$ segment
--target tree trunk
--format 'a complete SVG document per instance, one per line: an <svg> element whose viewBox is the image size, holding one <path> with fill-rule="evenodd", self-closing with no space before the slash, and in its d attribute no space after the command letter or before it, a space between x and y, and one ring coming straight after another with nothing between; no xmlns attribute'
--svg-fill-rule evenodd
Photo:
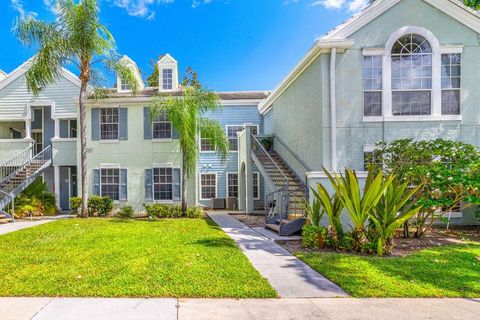
<svg viewBox="0 0 480 320"><path fill-rule="evenodd" d="M182 212L185 216L186 215L187 207L187 172L185 156L183 154L182 156L182 186L181 184L182 192L182 197L181 201L182 205Z"/></svg>
<svg viewBox="0 0 480 320"><path fill-rule="evenodd" d="M87 81L82 81L80 92L79 104L80 112L80 126L81 148L81 185L82 195L81 216L84 218L88 218L87 200L88 196L87 166L87 152L86 117L86 113L87 91Z"/></svg>

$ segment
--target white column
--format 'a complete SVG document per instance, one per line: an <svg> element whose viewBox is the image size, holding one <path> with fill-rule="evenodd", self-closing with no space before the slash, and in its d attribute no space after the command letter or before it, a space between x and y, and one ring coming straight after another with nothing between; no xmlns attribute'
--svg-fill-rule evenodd
<svg viewBox="0 0 480 320"><path fill-rule="evenodd" d="M336 123L336 63L336 48L332 48L330 58L330 105L331 127L331 167L332 171L337 171L337 149L336 128L337 130Z"/></svg>
<svg viewBox="0 0 480 320"><path fill-rule="evenodd" d="M54 119L54 138L57 139L60 137L60 120L58 119Z"/></svg>
<svg viewBox="0 0 480 320"><path fill-rule="evenodd" d="M25 122L26 134L25 139L31 139L31 121L30 119L26 119Z"/></svg>
<svg viewBox="0 0 480 320"><path fill-rule="evenodd" d="M57 208L60 208L60 166L54 166L54 191L56 200L56 204Z"/></svg>

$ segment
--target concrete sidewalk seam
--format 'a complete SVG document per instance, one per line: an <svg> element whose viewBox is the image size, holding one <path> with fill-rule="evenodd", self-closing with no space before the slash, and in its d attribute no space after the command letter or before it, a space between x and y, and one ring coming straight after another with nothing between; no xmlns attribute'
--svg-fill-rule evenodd
<svg viewBox="0 0 480 320"><path fill-rule="evenodd" d="M30 320L34 320L35 317L48 305L53 301L53 298L50 298L47 303L44 304L30 319Z"/></svg>

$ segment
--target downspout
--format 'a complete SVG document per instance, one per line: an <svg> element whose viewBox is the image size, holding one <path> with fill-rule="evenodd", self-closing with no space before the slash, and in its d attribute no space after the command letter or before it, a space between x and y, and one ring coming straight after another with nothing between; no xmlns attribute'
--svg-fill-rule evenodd
<svg viewBox="0 0 480 320"><path fill-rule="evenodd" d="M337 142L336 131L337 127L336 118L336 61L336 52L337 54L336 48L332 48L330 56L330 105L331 139L331 167L332 171L337 171Z"/></svg>

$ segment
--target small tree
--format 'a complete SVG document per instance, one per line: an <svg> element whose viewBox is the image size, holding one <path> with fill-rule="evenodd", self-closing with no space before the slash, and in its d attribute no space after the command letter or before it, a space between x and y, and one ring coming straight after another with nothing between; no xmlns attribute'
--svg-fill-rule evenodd
<svg viewBox="0 0 480 320"><path fill-rule="evenodd" d="M14 28L14 33L23 44L29 47L38 47L38 52L31 62L26 75L28 89L37 95L43 87L55 83L61 74L64 66L72 65L79 70L79 78L81 83L79 98L80 120L81 179L82 199L81 213L83 217L88 217L87 204L87 155L86 132L86 104L88 96L88 89L95 86L99 79L94 76L101 74L93 68L97 63L102 63L109 69L118 73L123 80L129 85L134 93L137 88L137 83L133 74L129 67L123 63L119 62L119 56L115 50L115 42L113 37L106 27L99 22L99 9L97 0L81 0L77 2L73 0L58 0L56 4L56 18L54 22L43 22L31 17L24 19L17 19Z"/></svg>
<svg viewBox="0 0 480 320"><path fill-rule="evenodd" d="M225 158L229 149L229 143L224 130L219 122L203 117L208 112L212 112L221 108L218 96L214 93L202 87L198 80L198 75L189 67L182 82L182 93L180 96L172 95L156 97L152 103L150 117L152 122L161 115L165 114L177 132L179 137L180 147L182 154L182 212L185 214L187 210L187 189L186 187L188 179L194 174L198 157L198 147L199 136L208 139L218 153Z"/></svg>
<svg viewBox="0 0 480 320"><path fill-rule="evenodd" d="M478 202L480 195L480 183L478 165L480 153L474 146L460 142L439 139L432 141L414 141L410 139L401 139L388 144L384 142L378 143L375 152L375 158L381 163L386 171L394 174L400 179L416 186L421 185L415 196L422 208L412 221L416 228L414 237L421 237L436 222L453 209L466 202L471 205ZM404 234L408 237L408 225Z"/></svg>

